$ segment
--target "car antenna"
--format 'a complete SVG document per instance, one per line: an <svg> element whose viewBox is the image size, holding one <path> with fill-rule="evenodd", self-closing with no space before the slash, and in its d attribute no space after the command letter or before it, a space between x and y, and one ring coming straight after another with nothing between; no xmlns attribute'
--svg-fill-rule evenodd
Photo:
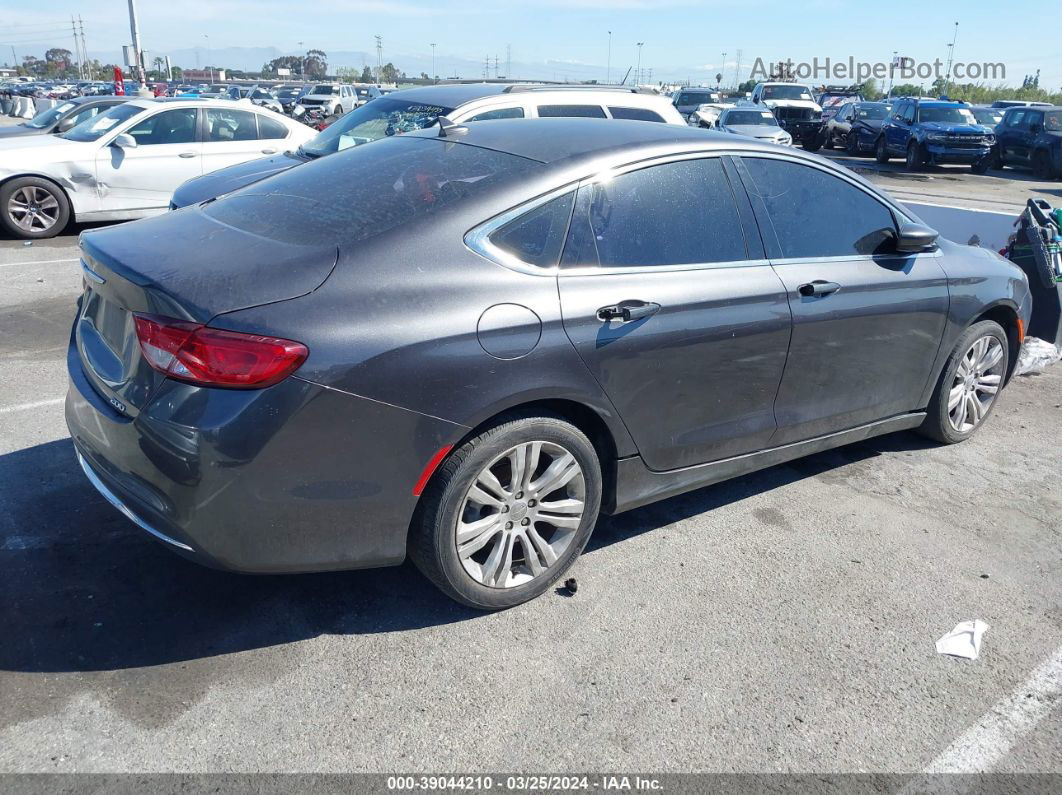
<svg viewBox="0 0 1062 795"><path fill-rule="evenodd" d="M467 133L467 127L462 125L457 124L445 116L438 116L439 132L439 137L445 137Z"/></svg>

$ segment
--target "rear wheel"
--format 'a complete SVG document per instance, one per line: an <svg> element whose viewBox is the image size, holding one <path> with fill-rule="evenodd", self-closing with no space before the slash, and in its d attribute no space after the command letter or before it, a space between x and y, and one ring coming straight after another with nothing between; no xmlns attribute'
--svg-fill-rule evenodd
<svg viewBox="0 0 1062 795"><path fill-rule="evenodd" d="M823 148L830 150L834 149L835 143L831 132L828 127L826 129L823 142Z"/></svg>
<svg viewBox="0 0 1062 795"><path fill-rule="evenodd" d="M1034 176L1040 179L1051 179L1054 175L1052 166L1049 154L1045 151L1041 150L1034 153L1032 166Z"/></svg>
<svg viewBox="0 0 1062 795"><path fill-rule="evenodd" d="M846 138L846 150L849 155L859 155L858 136L854 130L849 132Z"/></svg>
<svg viewBox="0 0 1062 795"><path fill-rule="evenodd" d="M505 609L537 597L563 576L581 553L596 522L601 496L601 467L594 447L581 431L555 416L509 418L468 441L447 458L429 485L410 535L409 554L419 569L448 596L471 607L489 610Z"/></svg>
<svg viewBox="0 0 1062 795"><path fill-rule="evenodd" d="M0 219L7 230L20 237L30 239L41 239L54 237L65 228L70 219L70 204L64 192L50 181L34 177L21 177L9 181L0 186Z"/></svg>
<svg viewBox="0 0 1062 795"><path fill-rule="evenodd" d="M875 146L875 160L879 163L886 163L890 158L884 136L880 136L877 140Z"/></svg>
<svg viewBox="0 0 1062 795"><path fill-rule="evenodd" d="M946 363L927 411L927 416L920 429L921 433L945 444L952 444L966 440L981 426L993 409L1007 373L1009 361L1009 352L1007 336L1002 327L993 321L986 320L975 324L962 335Z"/></svg>

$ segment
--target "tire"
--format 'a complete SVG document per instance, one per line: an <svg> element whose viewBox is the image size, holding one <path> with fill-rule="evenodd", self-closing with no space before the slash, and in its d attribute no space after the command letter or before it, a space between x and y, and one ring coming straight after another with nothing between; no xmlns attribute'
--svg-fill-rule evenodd
<svg viewBox="0 0 1062 795"><path fill-rule="evenodd" d="M824 139L822 145L823 148L829 150L833 150L835 146L833 136L828 128L827 128L824 135Z"/></svg>
<svg viewBox="0 0 1062 795"><path fill-rule="evenodd" d="M6 230L24 239L44 239L56 236L68 225L71 216L70 205L65 193L51 181L35 177L19 177L0 185L0 220ZM24 206L32 209L20 213L18 209Z"/></svg>
<svg viewBox="0 0 1062 795"><path fill-rule="evenodd" d="M858 134L854 131L850 131L846 138L846 151L849 155L858 156L860 152L858 144Z"/></svg>
<svg viewBox="0 0 1062 795"><path fill-rule="evenodd" d="M482 610L503 610L540 596L567 572L586 545L597 519L602 491L601 465L595 448L580 430L556 416L508 416L454 450L438 469L425 492L410 531L409 555L420 571L449 597L465 605ZM536 484L542 484L551 468L569 476L561 487L545 492L535 491ZM484 527L465 538L465 550L459 553L459 526L472 527L474 523ZM527 477L514 482L518 461L538 461L534 466L525 466ZM540 451L533 459L536 443ZM573 465L579 470L571 476Z"/></svg>
<svg viewBox="0 0 1062 795"><path fill-rule="evenodd" d="M984 423L994 408L1004 384L1009 365L1009 345L1007 336L1000 324L986 319L971 326L959 339L946 362L927 410L927 416L919 430L921 434L945 444L953 444L964 441L974 434ZM977 358L974 347L985 340L987 358ZM968 366L973 355L973 367L967 377L960 376L960 367ZM992 358L992 366L984 368L984 377L978 368ZM978 406L974 409L969 401L971 389ZM954 418L955 413L961 417L958 423ZM994 388L995 392L982 391ZM957 394L961 399L956 403Z"/></svg>
<svg viewBox="0 0 1062 795"><path fill-rule="evenodd" d="M1032 164L1033 175L1039 179L1048 180L1054 178L1054 170L1051 163L1049 154L1046 151L1040 150L1034 153Z"/></svg>
<svg viewBox="0 0 1062 795"><path fill-rule="evenodd" d="M991 162L991 154L971 164L970 167L972 173L980 175L986 174L989 169Z"/></svg>
<svg viewBox="0 0 1062 795"><path fill-rule="evenodd" d="M802 146L806 151L815 152L821 148L823 144L822 135L817 133L813 138L806 139L802 142Z"/></svg>
<svg viewBox="0 0 1062 795"><path fill-rule="evenodd" d="M993 148L991 156L991 168L997 170L1004 170L1005 164L1000 150L998 146Z"/></svg>
<svg viewBox="0 0 1062 795"><path fill-rule="evenodd" d="M877 140L875 146L875 160L879 163L884 163L888 162L890 158L885 141L884 136L880 136Z"/></svg>
<svg viewBox="0 0 1062 795"><path fill-rule="evenodd" d="M906 155L905 163L907 171L914 172L922 170L925 162L922 150L921 145L915 142L908 144Z"/></svg>

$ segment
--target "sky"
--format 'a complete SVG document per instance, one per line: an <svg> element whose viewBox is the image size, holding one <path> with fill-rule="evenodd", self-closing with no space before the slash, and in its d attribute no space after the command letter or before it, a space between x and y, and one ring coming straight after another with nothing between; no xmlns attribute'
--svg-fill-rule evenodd
<svg viewBox="0 0 1062 795"><path fill-rule="evenodd" d="M887 4L812 0L802 3L749 0L499 0L492 2L457 0L325 0L294 4L287 0L201 0L184 4L167 0L137 0L143 48L151 54L180 54L179 66L194 67L193 58L209 61L249 59L247 63L226 65L257 69L259 52L239 53L229 48L274 48L277 54L295 53L313 47L345 56L329 59L333 66L361 66L362 56L375 63L374 33L383 37L384 59L411 74L430 69L432 43L436 44L436 73L481 77L483 59L498 57L502 74L510 48L514 77L615 80L638 62L638 42L642 42L641 65L654 81L712 83L720 70L732 84L738 48L742 51L741 79L747 79L754 60L810 62L813 58L887 63L895 52L920 62L945 61L957 20L959 24L954 60L966 63L999 62L1006 67L1006 79L985 82L1020 84L1024 75L1041 69L1041 87L1062 90L1062 52L1053 33L1020 35L1028 20L1045 19L1043 2L969 0L943 8L923 0L890 0ZM117 61L130 36L126 0L51 0L4 15L6 24L0 31L0 61L11 61L11 52L41 56L48 46L71 47L70 14L82 16L90 55ZM823 78L806 82L850 82Z"/></svg>

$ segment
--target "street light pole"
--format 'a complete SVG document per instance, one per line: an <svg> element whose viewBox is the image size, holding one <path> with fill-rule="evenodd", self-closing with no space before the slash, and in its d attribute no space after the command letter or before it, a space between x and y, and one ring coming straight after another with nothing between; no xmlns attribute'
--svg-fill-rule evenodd
<svg viewBox="0 0 1062 795"><path fill-rule="evenodd" d="M608 32L608 42L607 69L606 84L611 84L611 50L612 32L610 29Z"/></svg>
<svg viewBox="0 0 1062 795"><path fill-rule="evenodd" d="M637 60L636 79L636 86L641 84L641 69L640 65L641 59L642 49L644 42L637 42L638 54Z"/></svg>
<svg viewBox="0 0 1062 795"><path fill-rule="evenodd" d="M954 55L954 50L957 38L959 23L957 20L954 24L954 31L953 40L948 46L949 49L948 62L944 87L944 96L948 96L949 87Z"/></svg>
<svg viewBox="0 0 1062 795"><path fill-rule="evenodd" d="M135 0L128 0L128 4L130 21L130 26L134 56L136 62L137 78L138 83L142 86L144 85L144 76L143 65L141 59L141 52L139 32Z"/></svg>
<svg viewBox="0 0 1062 795"><path fill-rule="evenodd" d="M209 63L211 59L210 53L209 40L209 35L204 33L203 35L206 40L206 46L205 44L206 54L206 58L208 62L208 67L210 74L210 81L212 85L214 82L214 70L212 64Z"/></svg>
<svg viewBox="0 0 1062 795"><path fill-rule="evenodd" d="M437 83L436 56L436 43L432 43L430 44L432 51L432 77L433 83Z"/></svg>

